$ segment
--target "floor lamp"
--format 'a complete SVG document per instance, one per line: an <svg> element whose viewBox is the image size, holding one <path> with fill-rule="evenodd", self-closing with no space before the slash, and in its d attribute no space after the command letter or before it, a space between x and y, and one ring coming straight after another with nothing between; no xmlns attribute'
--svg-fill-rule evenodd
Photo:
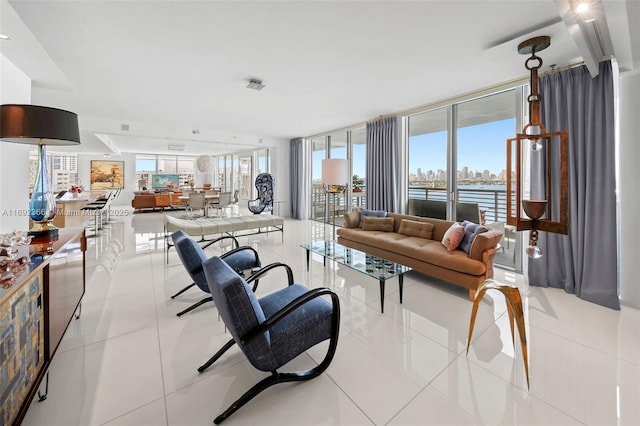
<svg viewBox="0 0 640 426"><path fill-rule="evenodd" d="M56 205L54 196L50 190L46 162L46 145L75 145L80 144L80 140L77 115L71 112L59 109L41 106L29 105L6 104L0 106L0 141L16 143L38 145L38 162L37 173L32 195L29 206L29 215L33 222L33 226L28 233L36 238L45 237L55 238L58 234L58 228L53 225L52 221L56 214Z"/></svg>
<svg viewBox="0 0 640 426"><path fill-rule="evenodd" d="M335 218L336 214L335 209L335 198L338 193L342 193L346 190L349 180L349 164L347 159L322 159L322 181L325 194L332 194L333 225L332 240L335 240Z"/></svg>

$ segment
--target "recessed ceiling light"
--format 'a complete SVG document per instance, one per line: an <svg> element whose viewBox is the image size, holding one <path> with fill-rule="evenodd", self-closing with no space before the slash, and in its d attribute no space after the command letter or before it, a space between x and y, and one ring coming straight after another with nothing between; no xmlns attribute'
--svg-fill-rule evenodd
<svg viewBox="0 0 640 426"><path fill-rule="evenodd" d="M264 85L263 85L261 80L255 79L251 79L246 87L252 89L257 90L261 90L266 86Z"/></svg>
<svg viewBox="0 0 640 426"><path fill-rule="evenodd" d="M580 14L586 13L589 9L589 3L587 2L582 2L577 5L576 10L577 13Z"/></svg>
<svg viewBox="0 0 640 426"><path fill-rule="evenodd" d="M10 36L0 33L0 40L10 40L11 38Z"/></svg>

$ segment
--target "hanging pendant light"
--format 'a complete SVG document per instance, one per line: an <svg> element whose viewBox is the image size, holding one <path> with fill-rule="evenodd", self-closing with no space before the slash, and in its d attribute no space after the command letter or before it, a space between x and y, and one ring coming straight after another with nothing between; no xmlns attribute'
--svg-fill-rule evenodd
<svg viewBox="0 0 640 426"><path fill-rule="evenodd" d="M518 46L518 53L532 55L525 61L525 66L530 72L530 94L527 99L529 106L529 122L515 138L507 139L507 223L516 227L517 231L530 230L529 245L526 250L527 255L533 258L542 257L542 251L537 245L539 231L563 234L568 234L568 131L547 132L540 118L541 95L538 91L538 70L544 61L535 54L550 46L550 36L540 36L525 41ZM528 167L523 166L527 160Z"/></svg>

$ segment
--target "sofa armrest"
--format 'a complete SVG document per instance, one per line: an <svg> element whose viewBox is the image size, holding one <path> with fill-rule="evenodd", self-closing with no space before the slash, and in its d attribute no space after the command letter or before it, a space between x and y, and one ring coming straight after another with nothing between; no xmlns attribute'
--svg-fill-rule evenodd
<svg viewBox="0 0 640 426"><path fill-rule="evenodd" d="M476 260L483 261L484 263L484 252L491 249L495 250L502 237L502 233L496 230L489 230L489 231L478 234L474 240L471 247L469 257Z"/></svg>

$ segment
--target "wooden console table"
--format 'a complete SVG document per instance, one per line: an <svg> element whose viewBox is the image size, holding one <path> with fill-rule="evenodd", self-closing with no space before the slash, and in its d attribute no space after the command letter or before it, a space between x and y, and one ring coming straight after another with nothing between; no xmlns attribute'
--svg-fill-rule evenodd
<svg viewBox="0 0 640 426"><path fill-rule="evenodd" d="M28 256L31 261L27 268L10 283L5 283L6 288L0 288L0 424L19 425L24 417L31 402L36 394L67 327L79 306L85 290L85 265L86 237L83 229L60 229L57 241L33 241L29 247L21 247L17 257Z"/></svg>

